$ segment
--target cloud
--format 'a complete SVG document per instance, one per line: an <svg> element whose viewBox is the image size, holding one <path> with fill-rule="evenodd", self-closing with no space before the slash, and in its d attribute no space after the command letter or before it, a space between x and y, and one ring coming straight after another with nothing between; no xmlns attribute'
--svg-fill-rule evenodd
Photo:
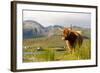
<svg viewBox="0 0 100 73"><path fill-rule="evenodd" d="M71 23L74 27L75 26L88 27L86 26L90 27L91 23L91 14L89 13L81 13L67 12L52 12L38 11L25 11L24 10L23 15L24 20L34 20L38 22L44 26L44 27L52 25L56 25L69 26Z"/></svg>

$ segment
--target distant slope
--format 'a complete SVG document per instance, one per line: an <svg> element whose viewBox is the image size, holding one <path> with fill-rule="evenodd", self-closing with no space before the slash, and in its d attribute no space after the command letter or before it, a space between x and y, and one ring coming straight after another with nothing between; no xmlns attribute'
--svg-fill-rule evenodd
<svg viewBox="0 0 100 73"><path fill-rule="evenodd" d="M35 21L31 20L27 20L23 22L23 37L24 39L38 37L45 36L50 37L48 36L52 36L56 34L56 35L60 33L58 30L58 28L63 28L63 27L58 25L52 26L44 27L39 23Z"/></svg>
<svg viewBox="0 0 100 73"><path fill-rule="evenodd" d="M31 20L27 20L23 22L23 38L25 39L37 37L41 37L46 36L44 37L49 37L57 35L62 35L62 34L61 30L60 32L58 28L64 29L63 28L65 27L58 25L51 26L45 27L41 25L41 24L36 21ZM73 26L72 29L74 30L78 30L82 31L82 35L86 37L89 37L90 39L90 28L84 28L76 26Z"/></svg>
<svg viewBox="0 0 100 73"><path fill-rule="evenodd" d="M35 37L42 36L45 34L45 28L39 23L35 21L31 20L27 20L23 22L23 38L31 38Z"/></svg>

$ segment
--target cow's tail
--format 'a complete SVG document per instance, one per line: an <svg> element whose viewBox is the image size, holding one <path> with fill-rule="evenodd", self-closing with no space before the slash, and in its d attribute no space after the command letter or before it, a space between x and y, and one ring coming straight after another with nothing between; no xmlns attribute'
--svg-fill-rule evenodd
<svg viewBox="0 0 100 73"><path fill-rule="evenodd" d="M77 43L80 49L80 47L81 47L83 42L83 38L82 35L79 34L77 41Z"/></svg>

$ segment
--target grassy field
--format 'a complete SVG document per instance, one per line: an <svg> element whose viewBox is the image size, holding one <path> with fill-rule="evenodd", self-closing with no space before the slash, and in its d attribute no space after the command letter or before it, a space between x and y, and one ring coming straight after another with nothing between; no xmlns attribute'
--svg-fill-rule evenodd
<svg viewBox="0 0 100 73"><path fill-rule="evenodd" d="M81 47L82 48L79 48L77 47L74 53L70 54L71 53L68 53L66 49L67 49L65 42L62 40L61 41L61 36L53 36L51 37L42 37L38 38L28 39L23 40L23 62L38 62L49 61L53 61L68 60L84 60L91 59L91 41L89 39L85 39Z"/></svg>

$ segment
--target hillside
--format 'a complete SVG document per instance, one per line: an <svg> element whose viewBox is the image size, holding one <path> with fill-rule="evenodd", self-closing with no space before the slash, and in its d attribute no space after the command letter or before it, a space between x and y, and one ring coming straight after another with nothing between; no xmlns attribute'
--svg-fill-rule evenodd
<svg viewBox="0 0 100 73"><path fill-rule="evenodd" d="M61 30L60 32L58 28L64 29L63 28L65 27L58 25L57 25L45 27L41 24L35 21L31 20L27 20L23 22L23 38L25 39L29 38L27 39L38 37L50 37L56 35L62 35L62 34ZM80 31L78 30L82 31L82 35L86 37L89 37L90 39L90 28L84 28L76 26L73 26L72 29L78 31L76 30Z"/></svg>

